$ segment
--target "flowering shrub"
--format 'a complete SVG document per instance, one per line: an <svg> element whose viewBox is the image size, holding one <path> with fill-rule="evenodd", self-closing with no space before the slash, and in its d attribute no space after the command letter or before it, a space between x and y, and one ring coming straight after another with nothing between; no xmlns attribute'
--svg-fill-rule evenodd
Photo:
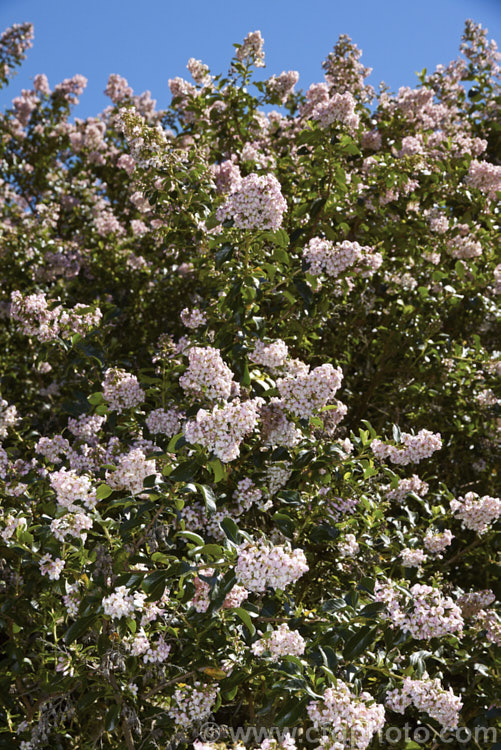
<svg viewBox="0 0 501 750"><path fill-rule="evenodd" d="M499 671L501 616L496 589L500 515L499 449L501 436L500 85L499 55L481 27L468 20L458 59L421 76L416 87L374 94L356 46L343 35L323 63L324 80L300 91L295 70L262 78L266 52L260 32L252 32L238 45L227 76L214 75L200 59L187 62L192 81L171 79L172 105L160 112L147 92L136 95L123 77L111 75L106 90L111 105L95 118L70 119L86 81L80 75L51 87L43 74L0 116L0 300L2 357L0 379L0 628L0 746L23 748L227 748L235 743L200 741L204 721L228 727L287 728L283 736L253 743L262 750L384 748L383 728L426 725L437 738L443 729L495 727L501 713ZM0 83L4 86L32 43L29 23L0 36Z"/></svg>

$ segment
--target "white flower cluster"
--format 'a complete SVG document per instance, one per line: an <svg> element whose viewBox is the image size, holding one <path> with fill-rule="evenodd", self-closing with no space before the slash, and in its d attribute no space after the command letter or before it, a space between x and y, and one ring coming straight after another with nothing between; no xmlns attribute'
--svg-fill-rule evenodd
<svg viewBox="0 0 501 750"><path fill-rule="evenodd" d="M108 368L105 373L105 378L102 385L103 389L103 396L109 407L113 411L120 413L125 410L139 405L144 401L145 395L144 391L142 390L136 377L120 368Z"/></svg>
<svg viewBox="0 0 501 750"><path fill-rule="evenodd" d="M60 304L49 310L49 303L44 294L36 294L24 296L18 291L13 291L11 297L11 304L10 313L13 320L17 322L19 330L24 334L35 336L42 342L48 342L59 337L67 338L76 333L84 335L92 328L98 325L102 317L100 309L89 310L84 304L78 304L70 310L65 310Z"/></svg>
<svg viewBox="0 0 501 750"><path fill-rule="evenodd" d="M0 438L5 438L8 433L8 429L14 427L19 420L16 407L8 404L8 402L4 400L0 400Z"/></svg>
<svg viewBox="0 0 501 750"><path fill-rule="evenodd" d="M97 439L96 435L103 425L106 420L106 416L96 415L87 416L82 414L78 419L70 418L68 420L68 429L74 436L83 440L89 443L95 443Z"/></svg>
<svg viewBox="0 0 501 750"><path fill-rule="evenodd" d="M216 702L218 693L218 686L204 685L196 681L193 686L184 685L176 690L171 700L171 704L168 714L178 727L188 728L198 722L202 721L210 715L212 709Z"/></svg>
<svg viewBox="0 0 501 750"><path fill-rule="evenodd" d="M184 325L189 328L195 329L205 324L207 319L204 313L197 308L189 309L190 308L185 308L181 311L180 316L181 320Z"/></svg>
<svg viewBox="0 0 501 750"><path fill-rule="evenodd" d="M302 437L302 432L295 425L292 421L288 420L285 411L285 406L283 400L273 397L263 406L260 413L261 421L261 434L265 445L277 445L287 447L293 447L299 443Z"/></svg>
<svg viewBox="0 0 501 750"><path fill-rule="evenodd" d="M452 543L454 536L448 528L445 531L440 533L431 531L428 531L424 539L424 547L430 552L441 557L441 553Z"/></svg>
<svg viewBox="0 0 501 750"><path fill-rule="evenodd" d="M416 549L404 548L400 553L400 557L402 558L402 562L403 566L408 568L413 567L418 567L427 560L427 556L422 550Z"/></svg>
<svg viewBox="0 0 501 750"><path fill-rule="evenodd" d="M240 514L250 509L253 504L257 505L262 497L262 493L260 489L256 487L253 481L249 478L244 478L237 483L237 490L232 494L237 503L237 513Z"/></svg>
<svg viewBox="0 0 501 750"><path fill-rule="evenodd" d="M293 92L295 86L299 79L299 73L296 71L283 71L278 77L274 75L266 81L266 89L268 93L278 98L283 105L286 102L288 98Z"/></svg>
<svg viewBox="0 0 501 750"><path fill-rule="evenodd" d="M106 480L110 487L116 490L126 490L133 494L137 494L143 491L145 477L156 475L156 465L155 460L147 460L144 452L140 449L132 449L129 453L121 455L115 469L106 471Z"/></svg>
<svg viewBox="0 0 501 750"><path fill-rule="evenodd" d="M447 241L446 245L448 253L454 258L461 259L470 259L482 255L482 246L480 242L469 236L465 236L459 235Z"/></svg>
<svg viewBox="0 0 501 750"><path fill-rule="evenodd" d="M464 617L472 617L479 613L479 612L492 604L496 598L494 592L489 589L475 592L471 592L463 594L457 599L457 603L461 610Z"/></svg>
<svg viewBox="0 0 501 750"><path fill-rule="evenodd" d="M403 714L406 708L412 704L419 711L425 712L432 718L439 722L443 728L454 729L458 727L459 713L463 704L461 698L453 693L452 688L445 690L439 679L428 679L414 680L409 677L404 677L402 689L396 689L389 692L385 703L391 710Z"/></svg>
<svg viewBox="0 0 501 750"><path fill-rule="evenodd" d="M299 417L308 417L332 400L342 381L343 375L340 367L335 368L330 364L325 364L315 368L310 373L308 367L306 372L301 372L293 376L277 379L277 388L286 408Z"/></svg>
<svg viewBox="0 0 501 750"><path fill-rule="evenodd" d="M429 485L414 474L411 478L405 479L400 479L396 488L391 490L387 489L387 497L398 502L402 502L409 493L413 493L420 497L426 495L429 489Z"/></svg>
<svg viewBox="0 0 501 750"><path fill-rule="evenodd" d="M497 498L489 496L480 497L477 493L472 492L468 492L465 496L451 501L450 506L456 517L461 520L463 527L476 531L479 534L484 534L489 528L489 526L501 516L501 498Z"/></svg>
<svg viewBox="0 0 501 750"><path fill-rule="evenodd" d="M221 407L214 407L212 413L200 408L195 419L187 422L184 428L184 434L187 441L193 444L198 443L214 453L224 463L232 461L238 457L240 452L240 445L244 437L253 431L257 423L261 406L264 402L262 398L258 397L244 402L236 400Z"/></svg>
<svg viewBox="0 0 501 750"><path fill-rule="evenodd" d="M54 561L50 555L51 554L46 554L40 559L39 564L40 570L42 575L47 575L50 580L59 580L62 571L66 563L58 557Z"/></svg>
<svg viewBox="0 0 501 750"><path fill-rule="evenodd" d="M279 229L282 223L283 215L287 209L287 204L281 192L281 185L273 174L264 175L250 174L242 179L240 184L230 194L223 205L218 208L216 215L219 222L224 222L229 219L233 219L235 227L242 229L251 229L274 230Z"/></svg>
<svg viewBox="0 0 501 750"><path fill-rule="evenodd" d="M60 463L65 455L70 451L70 444L68 440L60 435L58 434L50 438L46 437L40 438L35 446L36 452L45 457L52 463Z"/></svg>
<svg viewBox="0 0 501 750"><path fill-rule="evenodd" d="M133 656L142 656L144 663L163 663L167 658L172 647L165 642L164 638L160 635L155 642L151 641L146 634L142 627L132 640L130 647L130 651Z"/></svg>
<svg viewBox="0 0 501 750"><path fill-rule="evenodd" d="M256 67L263 67L265 66L263 49L264 41L259 30L253 32L249 32L245 38L243 43L237 50L235 56L237 60L243 63L254 63Z"/></svg>
<svg viewBox="0 0 501 750"><path fill-rule="evenodd" d="M358 128L360 117L355 113L356 101L351 93L347 92L342 94L336 93L325 100L323 99L316 104L312 112L312 118L318 121L320 127L324 128L334 123L340 123L347 126L351 130Z"/></svg>
<svg viewBox="0 0 501 750"><path fill-rule="evenodd" d="M303 654L306 646L306 642L299 632L294 630L290 630L287 624L283 623L276 629L267 633L252 645L251 649L253 654L259 656L267 653L272 657L278 657L290 655L295 656L299 656Z"/></svg>
<svg viewBox="0 0 501 750"><path fill-rule="evenodd" d="M501 645L501 622L494 611L487 612L482 610L478 613L477 620L478 624L486 631L487 640L499 646Z"/></svg>
<svg viewBox="0 0 501 750"><path fill-rule="evenodd" d="M427 585L416 584L412 586L408 595L393 585L376 582L374 594L375 600L386 603L387 615L380 615L390 620L392 627L398 627L407 632L414 638L420 640L425 640L450 634L461 634L464 623L460 608L453 601L450 597L444 597L439 590Z"/></svg>
<svg viewBox="0 0 501 750"><path fill-rule="evenodd" d="M237 581L248 590L254 592L264 592L269 587L283 590L288 585L296 581L309 569L304 552L300 549L290 550L283 546L269 546L265 544L253 544L248 542L238 547L238 558L235 570Z"/></svg>
<svg viewBox="0 0 501 750"><path fill-rule="evenodd" d="M288 347L282 339L278 339L273 342L268 344L262 341L258 341L253 352L249 354L249 359L255 363L269 368L273 370L283 366L288 356Z"/></svg>
<svg viewBox="0 0 501 750"><path fill-rule="evenodd" d="M93 509L97 503L96 492L92 487L90 478L84 475L79 476L74 470L68 470L64 468L59 471L54 472L50 475L49 480L52 487L56 493L58 504L70 510L75 511L81 510L75 504L76 501L81 501L88 509Z"/></svg>
<svg viewBox="0 0 501 750"><path fill-rule="evenodd" d="M350 749L355 750L365 750L370 743L373 736L384 726L385 714L383 705L374 703L373 697L368 693L364 691L357 696L346 683L338 679L335 687L326 688L321 701L315 701L307 705L308 714L315 727L326 729L330 732L322 740L320 747L324 750L343 750L346 746L346 738L350 737Z"/></svg>
<svg viewBox="0 0 501 750"><path fill-rule="evenodd" d="M200 398L205 397L211 400L227 400L232 393L233 381L233 373L223 360L219 350L213 347L192 347L188 351L189 366L179 380L180 386L190 395Z"/></svg>
<svg viewBox="0 0 501 750"><path fill-rule="evenodd" d="M195 589L195 594L191 602L191 604L197 612L202 613L206 612L210 603L210 584L195 575L193 582ZM240 606L243 601L248 598L248 591L242 586L234 585L223 601L222 608L227 609ZM214 574L214 568L204 568L201 572L204 577L211 578Z"/></svg>
<svg viewBox="0 0 501 750"><path fill-rule="evenodd" d="M341 557L355 557L359 551L360 547L358 543L354 534L346 534L344 540L338 544L339 553Z"/></svg>
<svg viewBox="0 0 501 750"><path fill-rule="evenodd" d="M270 498L274 495L286 485L292 473L289 463L285 462L286 463L276 463L272 464L267 468L264 481L267 485L267 491Z"/></svg>
<svg viewBox="0 0 501 750"><path fill-rule="evenodd" d="M309 265L309 273L315 276L319 276L323 273L332 278L337 278L351 267L364 278L372 274L381 266L383 259L380 253L367 246L360 246L358 242L352 242L347 240L337 244L325 239L314 237L303 250L303 257Z"/></svg>
<svg viewBox="0 0 501 750"><path fill-rule="evenodd" d="M442 447L442 441L439 433L434 433L425 429L421 429L416 436L406 433L401 433L401 440L403 447L399 447L387 444L378 439L373 440L371 446L373 453L380 460L388 459L395 464L404 465L411 463L419 463L422 459L430 457L433 453Z"/></svg>
<svg viewBox="0 0 501 750"><path fill-rule="evenodd" d="M68 535L80 539L84 544L88 534L85 532L92 528L93 522L90 516L81 512L73 513L70 512L59 518L51 520L50 528L52 533L58 541L64 542Z"/></svg>
<svg viewBox="0 0 501 750"><path fill-rule="evenodd" d="M145 596L141 592L135 595L125 586L119 586L109 595L103 598L102 602L104 613L114 619L119 619L123 617L129 617L134 614L137 610L142 610Z"/></svg>
<svg viewBox="0 0 501 750"><path fill-rule="evenodd" d="M182 412L175 408L171 408L167 410L159 408L150 412L150 413L146 419L146 424L151 434L162 434L171 437L179 432L181 425L181 419L185 416Z"/></svg>

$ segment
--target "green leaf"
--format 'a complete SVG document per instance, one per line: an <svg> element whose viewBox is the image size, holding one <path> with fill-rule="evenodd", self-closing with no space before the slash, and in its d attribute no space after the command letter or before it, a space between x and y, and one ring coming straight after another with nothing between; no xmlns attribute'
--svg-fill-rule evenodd
<svg viewBox="0 0 501 750"><path fill-rule="evenodd" d="M239 617L245 625L249 632L252 638L255 635L256 631L255 627L247 610L241 607L237 607L234 611Z"/></svg>
<svg viewBox="0 0 501 750"><path fill-rule="evenodd" d="M233 255L234 249L230 244L224 244L215 254L215 265L216 269L220 269L226 260L230 259Z"/></svg>
<svg viewBox="0 0 501 750"><path fill-rule="evenodd" d="M105 731L113 731L118 723L120 712L120 708L117 704L113 704L108 710L105 717Z"/></svg>
<svg viewBox="0 0 501 750"><path fill-rule="evenodd" d="M197 487L201 493L203 497L205 503L206 509L212 512L216 512L217 508L216 502L216 498L212 489L206 485L202 484L196 484Z"/></svg>
<svg viewBox="0 0 501 750"><path fill-rule="evenodd" d="M202 546L205 544L205 540L199 535L193 532L187 531L181 531L176 534L176 536L180 536L185 538L194 543L198 546Z"/></svg>
<svg viewBox="0 0 501 750"><path fill-rule="evenodd" d="M220 459L217 458L210 461L209 465L214 475L214 482L217 483L222 480L226 476L225 469Z"/></svg>
<svg viewBox="0 0 501 750"><path fill-rule="evenodd" d="M343 655L345 659L352 659L366 649L375 639L378 629L377 627L364 626L348 639L343 650Z"/></svg>
<svg viewBox="0 0 501 750"><path fill-rule="evenodd" d="M111 495L113 491L107 484L100 484L96 491L96 499L101 500L105 499Z"/></svg>
<svg viewBox="0 0 501 750"><path fill-rule="evenodd" d="M225 517L220 523L220 525L228 539L236 544L238 544L240 540L240 535L239 530L237 525L233 519L229 517Z"/></svg>
<svg viewBox="0 0 501 750"><path fill-rule="evenodd" d="M96 620L97 616L96 614L91 614L75 621L67 630L64 635L64 640L67 645L69 645L87 632L92 623Z"/></svg>
<svg viewBox="0 0 501 750"><path fill-rule="evenodd" d="M103 403L104 399L103 394L102 392L96 392L87 397L88 402L92 405L97 405Z"/></svg>

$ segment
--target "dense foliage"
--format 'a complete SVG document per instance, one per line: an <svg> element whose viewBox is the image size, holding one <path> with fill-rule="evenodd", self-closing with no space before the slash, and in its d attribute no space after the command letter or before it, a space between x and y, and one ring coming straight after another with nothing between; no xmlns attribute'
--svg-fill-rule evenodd
<svg viewBox="0 0 501 750"><path fill-rule="evenodd" d="M395 747L383 728L427 728L427 747L495 747L496 733L445 744L444 731L496 728L501 711L499 569L501 378L501 265L498 200L501 189L501 97L499 55L481 27L468 21L457 61L420 76L418 87L374 93L355 45L343 35L323 64L324 81L296 93L296 72L258 79L265 57L259 31L237 46L228 75L215 76L197 59L187 63L193 82L171 79L172 104L158 112L148 93L136 96L122 77L111 75L107 89L112 104L95 119L69 119L86 81L81 75L50 88L44 74L0 118L1 301L0 418L0 626L0 747L43 748L205 748L234 746L236 728L268 731L243 742L263 750L322 747L326 749ZM0 83L5 84L31 44L31 26L10 28L0 39ZM398 747L418 747L415 736L399 740Z"/></svg>

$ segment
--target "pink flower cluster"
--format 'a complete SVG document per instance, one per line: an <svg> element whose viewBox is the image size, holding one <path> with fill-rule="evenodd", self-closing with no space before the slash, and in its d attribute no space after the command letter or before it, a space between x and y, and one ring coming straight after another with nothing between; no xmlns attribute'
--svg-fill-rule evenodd
<svg viewBox="0 0 501 750"><path fill-rule="evenodd" d="M400 553L400 557L402 558L402 562L403 566L409 568L414 567L418 567L427 560L427 556L421 549L416 549L404 548Z"/></svg>
<svg viewBox="0 0 501 750"><path fill-rule="evenodd" d="M293 92L295 86L299 79L299 73L296 71L284 71L277 77L274 75L266 81L266 89L269 94L279 99L280 103L284 104Z"/></svg>
<svg viewBox="0 0 501 750"><path fill-rule="evenodd" d="M102 385L103 389L103 396L109 407L112 411L116 411L120 414L124 410L138 406L144 401L145 395L136 377L122 369L116 368L108 368L105 373L105 378Z"/></svg>
<svg viewBox="0 0 501 750"><path fill-rule="evenodd" d="M401 503L409 493L413 493L420 497L426 495L430 486L414 474L411 478L399 480L397 488L387 491L387 496L390 500L394 500Z"/></svg>
<svg viewBox="0 0 501 750"><path fill-rule="evenodd" d="M288 348L286 344L283 340L280 339L268 344L262 341L257 341L254 351L249 354L249 359L255 363L269 368L273 370L283 366L288 356Z"/></svg>
<svg viewBox="0 0 501 750"><path fill-rule="evenodd" d="M360 545L358 543L354 534L346 534L344 540L338 544L338 547L340 556L344 558L355 557L358 553L360 549Z"/></svg>
<svg viewBox="0 0 501 750"><path fill-rule="evenodd" d="M65 565L65 561L64 561L59 558L54 559L48 554L46 554L40 559L39 564L40 570L42 575L47 575L50 580L59 580L63 569Z"/></svg>
<svg viewBox="0 0 501 750"><path fill-rule="evenodd" d="M210 400L227 400L230 396L234 387L233 374L229 367L224 362L218 349L211 347L196 347L188 349L189 366L179 380L180 386L189 394L198 398L205 397Z"/></svg>
<svg viewBox="0 0 501 750"><path fill-rule="evenodd" d="M457 599L457 603L461 610L464 617L472 617L478 614L482 610L491 605L496 599L494 592L490 589L466 593L462 595Z"/></svg>
<svg viewBox="0 0 501 750"><path fill-rule="evenodd" d="M265 445L277 445L287 447L294 447L301 440L302 434L292 421L287 419L283 400L273 397L270 401L263 406L260 413L262 425L261 426L261 434Z"/></svg>
<svg viewBox="0 0 501 750"><path fill-rule="evenodd" d="M240 184L228 197L226 201L217 211L217 218L221 223L233 218L234 227L242 229L276 230L280 228L284 214L287 209L287 204L281 192L281 185L273 174L263 175L251 174L242 179Z"/></svg>
<svg viewBox="0 0 501 750"><path fill-rule="evenodd" d="M472 492L468 492L465 496L451 501L450 506L456 517L462 521L463 527L473 530L480 534L484 534L488 530L490 525L498 519L501 515L501 498L497 498L489 496L480 497L477 493Z"/></svg>
<svg viewBox="0 0 501 750"><path fill-rule="evenodd" d="M57 500L58 504L72 511L77 511L81 509L75 504L77 501L82 502L88 509L93 509L97 503L96 493L92 486L91 479L87 476L83 475L79 476L74 470L68 470L64 468L59 471L54 472L50 475L49 480L52 488L56 493Z"/></svg>
<svg viewBox="0 0 501 750"><path fill-rule="evenodd" d="M431 531L427 532L423 542L426 549L431 553L441 557L441 553L452 543L454 536L448 528L443 533L435 533Z"/></svg>
<svg viewBox="0 0 501 750"><path fill-rule="evenodd" d="M399 447L387 444L378 439L373 439L371 447L373 452L377 459L381 461L387 458L392 462L396 464L403 465L410 463L419 463L422 459L430 457L433 453L442 447L442 441L439 433L434 433L425 429L421 429L417 435L413 435L406 433L401 433L401 440L403 447Z"/></svg>
<svg viewBox="0 0 501 750"><path fill-rule="evenodd" d="M461 634L464 623L460 608L453 601L450 597L444 597L440 591L430 586L418 584L412 586L408 596L391 584L376 582L374 595L376 601L383 602L387 605L387 616L393 627L398 627L418 640L425 640L450 634Z"/></svg>
<svg viewBox="0 0 501 750"><path fill-rule="evenodd" d="M162 663L167 659L171 649L171 646L165 642L164 638L160 635L156 641L150 641L142 627L133 639L130 648L132 656L142 656L143 663Z"/></svg>
<svg viewBox="0 0 501 750"><path fill-rule="evenodd" d="M99 324L102 314L99 307L89 311L85 305L79 304L67 311L60 304L49 310L49 304L44 294L34 294L23 297L19 291L13 291L11 297L11 306L10 310L11 318L17 322L19 330L24 334L36 336L42 342L50 341L59 337L67 338L76 333L84 335Z"/></svg>
<svg viewBox="0 0 501 750"><path fill-rule="evenodd" d="M197 308L189 309L190 308L185 308L181 311L180 316L181 320L184 325L189 328L195 329L206 323L207 319L204 313Z"/></svg>
<svg viewBox="0 0 501 750"><path fill-rule="evenodd" d="M144 452L140 449L132 449L129 453L122 455L119 459L118 464L114 470L108 470L106 473L106 480L110 487L116 490L126 490L134 495L142 492L145 478L156 474L156 464L154 460L147 460Z"/></svg>
<svg viewBox="0 0 501 750"><path fill-rule="evenodd" d="M204 685L196 681L193 686L185 685L175 690L168 713L178 727L189 728L194 724L207 718L216 702L218 693L218 686Z"/></svg>
<svg viewBox="0 0 501 750"><path fill-rule="evenodd" d="M167 410L160 408L152 411L145 420L148 428L151 434L156 434L160 433L169 437L171 437L178 433L181 427L181 419L183 418L184 414L176 408L174 407Z"/></svg>
<svg viewBox="0 0 501 750"><path fill-rule="evenodd" d="M8 430L16 425L19 420L16 407L12 405L9 405L7 401L2 399L0 402L0 439L4 438L8 435Z"/></svg>
<svg viewBox="0 0 501 750"><path fill-rule="evenodd" d="M54 519L50 525L51 532L58 541L64 542L67 536L71 536L80 540L85 543L87 536L86 532L92 528L93 522L90 516L80 512L75 513L67 513L62 517Z"/></svg>
<svg viewBox="0 0 501 750"><path fill-rule="evenodd" d="M358 242L351 242L347 240L337 244L325 239L314 237L303 250L303 257L309 265L309 273L315 276L324 274L335 279L350 268L363 277L367 277L373 273L381 266L383 258L380 253L367 246L360 246Z"/></svg>
<svg viewBox="0 0 501 750"><path fill-rule="evenodd" d="M337 678L335 687L330 687L326 689L321 700L315 701L308 704L307 709L309 716L316 728L328 728L329 732L320 746L325 750L340 750L346 747L346 738L350 737L350 749L355 750L365 750L369 745L374 735L384 726L385 716L384 706L375 703L373 697L367 692L361 692L358 696L351 690L349 685Z"/></svg>
<svg viewBox="0 0 501 750"><path fill-rule="evenodd" d="M343 375L341 368L335 368L330 364L325 364L315 368L310 372L308 367L306 372L300 372L294 376L283 378L277 380L277 387L285 407L298 417L309 417L317 410L329 403L341 385Z"/></svg>
<svg viewBox="0 0 501 750"><path fill-rule="evenodd" d="M237 513L240 514L250 509L253 504L258 504L262 497L262 493L260 489L256 487L253 481L249 478L244 478L237 483L237 488L232 497L236 500L238 506Z"/></svg>
<svg viewBox="0 0 501 750"><path fill-rule="evenodd" d="M447 250L452 257L465 260L478 257L482 254L482 244L470 236L465 236L459 235L448 240L446 244Z"/></svg>
<svg viewBox="0 0 501 750"><path fill-rule="evenodd" d="M303 550L299 549L291 550L283 546L269 546L265 544L257 544L248 542L238 547L238 558L235 570L237 581L248 590L254 592L264 592L267 587L284 590L287 585L296 581L309 570Z"/></svg>
<svg viewBox="0 0 501 750"><path fill-rule="evenodd" d="M126 586L119 586L109 595L103 598L102 603L104 613L114 619L119 619L123 617L129 617L133 615L137 609L142 609L142 598L137 599Z"/></svg>
<svg viewBox="0 0 501 750"><path fill-rule="evenodd" d="M342 94L336 93L332 96L318 102L314 107L311 115L314 120L318 121L320 127L325 128L334 123L339 123L346 126L349 130L356 130L359 125L360 119L356 112L356 101L351 93L347 92Z"/></svg>
<svg viewBox="0 0 501 750"><path fill-rule="evenodd" d="M259 656L268 654L273 658L290 655L295 656L299 656L303 654L307 643L297 630L290 630L287 624L283 623L276 629L267 633L261 638L252 644L251 650L254 655Z"/></svg>
<svg viewBox="0 0 501 750"><path fill-rule="evenodd" d="M231 159L227 159L219 164L212 165L211 170L215 180L217 193L235 192L240 187L242 179L239 167Z"/></svg>
<svg viewBox="0 0 501 750"><path fill-rule="evenodd" d="M97 442L97 434L105 422L106 420L106 416L102 416L95 414L97 415L81 415L78 419L70 418L68 420L68 429L74 436L83 440L89 443L93 443Z"/></svg>
<svg viewBox="0 0 501 750"><path fill-rule="evenodd" d="M478 624L486 631L487 640L501 647L501 622L494 611L487 612L482 610L478 613L477 620Z"/></svg>
<svg viewBox="0 0 501 750"><path fill-rule="evenodd" d="M463 704L461 698L453 693L452 688L445 690L439 679L427 679L415 680L405 676L402 688L390 691L387 695L386 704L390 710L403 714L406 708L412 704L418 711L427 713L432 718L439 722L443 728L454 729L458 727L459 713Z"/></svg>
<svg viewBox="0 0 501 750"><path fill-rule="evenodd" d="M477 189L486 194L488 198L495 200L498 192L501 192L501 167L486 161L473 160L470 164L466 180L467 184Z"/></svg>
<svg viewBox="0 0 501 750"><path fill-rule="evenodd" d="M210 586L208 582L203 580L198 576L194 576L193 582L195 589L195 594L190 603L198 613L203 613L207 611L210 601ZM234 585L223 601L222 608L227 609L240 606L244 600L248 599L248 593L244 586ZM214 575L214 569L210 568L206 568L201 571L203 576L209 578Z"/></svg>
<svg viewBox="0 0 501 750"><path fill-rule="evenodd" d="M199 85L207 85L210 81L209 67L200 60L194 58L190 58L187 64L187 68L192 76L195 82Z"/></svg>
<svg viewBox="0 0 501 750"><path fill-rule="evenodd" d="M128 84L127 80L118 74L110 74L108 80L104 93L111 99L115 105L132 96L133 92L132 88Z"/></svg>
<svg viewBox="0 0 501 750"><path fill-rule="evenodd" d="M257 67L263 67L265 66L263 49L264 41L259 30L253 32L249 32L245 38L243 43L237 50L235 56L237 60L243 63L252 63Z"/></svg>
<svg viewBox="0 0 501 750"><path fill-rule="evenodd" d="M242 402L236 400L221 407L214 407L212 413L200 408L195 419L187 422L184 427L184 434L187 441L193 444L198 443L212 452L225 463L235 460L240 455L240 445L244 437L253 431L259 418L259 411L264 401L259 397Z"/></svg>

